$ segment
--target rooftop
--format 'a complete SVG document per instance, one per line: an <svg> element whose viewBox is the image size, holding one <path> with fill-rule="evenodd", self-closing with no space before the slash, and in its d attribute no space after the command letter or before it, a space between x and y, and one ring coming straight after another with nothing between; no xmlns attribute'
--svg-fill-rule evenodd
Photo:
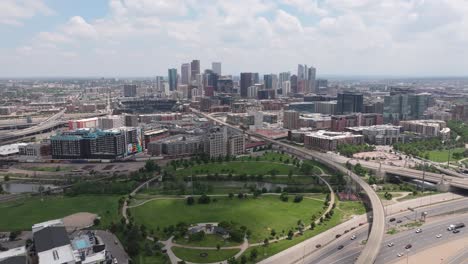
<svg viewBox="0 0 468 264"><path fill-rule="evenodd" d="M356 135L350 132L335 132L323 130L318 130L320 131L311 132L306 135L318 138L327 139L331 140L338 139L346 138L355 137L355 138L362 137L362 135Z"/></svg>

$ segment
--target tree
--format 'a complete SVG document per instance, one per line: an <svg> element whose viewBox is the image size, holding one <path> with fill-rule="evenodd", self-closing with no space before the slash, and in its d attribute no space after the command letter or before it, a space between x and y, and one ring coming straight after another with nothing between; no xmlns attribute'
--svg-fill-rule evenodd
<svg viewBox="0 0 468 264"><path fill-rule="evenodd" d="M198 203L201 204L209 204L211 202L211 198L205 194L204 194L200 196L198 200Z"/></svg>
<svg viewBox="0 0 468 264"><path fill-rule="evenodd" d="M244 195L241 191L239 194L238 192L238 197L239 199L243 199L244 197Z"/></svg>
<svg viewBox="0 0 468 264"><path fill-rule="evenodd" d="M287 193L286 192L282 192L284 193L281 193L280 198L281 201L286 202L287 202L289 198Z"/></svg>
<svg viewBox="0 0 468 264"><path fill-rule="evenodd" d="M93 224L96 226L99 225L101 221L100 218L96 218L93 220Z"/></svg>
<svg viewBox="0 0 468 264"><path fill-rule="evenodd" d="M265 246L265 247L269 245L269 241L268 238L265 238L263 242L263 246Z"/></svg>
<svg viewBox="0 0 468 264"><path fill-rule="evenodd" d="M250 256L250 260L252 260L252 261L256 259L258 255L258 252L256 248L255 248L251 251Z"/></svg>
<svg viewBox="0 0 468 264"><path fill-rule="evenodd" d="M188 197L187 197L186 201L187 205L192 205L196 202L195 201L194 197L190 196Z"/></svg>
<svg viewBox="0 0 468 264"><path fill-rule="evenodd" d="M294 235L294 232L291 230L289 230L287 236L290 241L293 237Z"/></svg>
<svg viewBox="0 0 468 264"><path fill-rule="evenodd" d="M7 176L4 176L4 181L7 182L10 180L10 176L9 175L5 175Z"/></svg>
<svg viewBox="0 0 468 264"><path fill-rule="evenodd" d="M158 165L153 161L155 160L147 160L145 163L144 167L146 171L150 172L159 171L160 169L159 165Z"/></svg>
<svg viewBox="0 0 468 264"><path fill-rule="evenodd" d="M240 263L242 264L246 264L247 262L248 261L246 256L244 255L243 254L240 260Z"/></svg>
<svg viewBox="0 0 468 264"><path fill-rule="evenodd" d="M313 221L310 226L310 230L314 230L315 226L316 226L315 221Z"/></svg>
<svg viewBox="0 0 468 264"><path fill-rule="evenodd" d="M294 199L294 203L299 203L303 200L303 196L301 195L296 195Z"/></svg>
<svg viewBox="0 0 468 264"><path fill-rule="evenodd" d="M234 195L233 193L229 193L228 195L229 199L231 199L235 196Z"/></svg>
<svg viewBox="0 0 468 264"><path fill-rule="evenodd" d="M276 232L275 229L272 229L271 232L271 236L274 237L276 236Z"/></svg>
<svg viewBox="0 0 468 264"><path fill-rule="evenodd" d="M216 247L218 251L219 251L221 247L220 244L217 244Z"/></svg>

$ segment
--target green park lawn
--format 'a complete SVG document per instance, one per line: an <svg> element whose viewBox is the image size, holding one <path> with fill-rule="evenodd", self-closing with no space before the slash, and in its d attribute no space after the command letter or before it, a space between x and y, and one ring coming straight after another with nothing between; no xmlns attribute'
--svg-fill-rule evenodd
<svg viewBox="0 0 468 264"><path fill-rule="evenodd" d="M331 219L320 224L315 226L314 230L306 230L303 235L297 236L290 240L286 239L273 243L271 243L267 246L257 246L248 248L243 254L247 257L248 261L247 263L251 264L256 263L260 261L276 254L305 240L321 233L347 220L346 215L351 215L357 213L361 214L365 213L365 210L363 204L359 202L353 202L348 201L344 202L339 202L337 206L334 211L335 212L331 218ZM253 260L250 259L250 254L254 249L257 250L257 258Z"/></svg>
<svg viewBox="0 0 468 264"><path fill-rule="evenodd" d="M435 150L433 151L428 151L424 153L427 153L429 156L429 160L436 162L448 162L449 150ZM453 153L462 153L466 150L463 148L455 148L451 150L450 151L451 156L450 159L453 160L457 160L453 157Z"/></svg>
<svg viewBox="0 0 468 264"><path fill-rule="evenodd" d="M10 202L0 203L0 210L1 214L0 221L0 231L23 230L30 230L32 225L38 223L54 219L62 218L71 214L82 212L96 213L100 216L102 221L100 225L105 228L113 221L117 223L120 219L118 215L118 196L99 196L84 195L74 197L60 196L30 197Z"/></svg>
<svg viewBox="0 0 468 264"><path fill-rule="evenodd" d="M136 257L133 258L136 264L169 264L171 263L167 255L161 254L162 255L152 256L146 256L143 254L141 254Z"/></svg>
<svg viewBox="0 0 468 264"><path fill-rule="evenodd" d="M234 175L246 174L249 175L256 175L260 174L267 175L273 170L275 170L277 175L287 175L291 170L295 174L299 174L299 169L295 166L278 163L267 162L263 161L234 161L232 162L212 163L196 165L190 168L176 170L175 174L178 176L197 175L215 174L216 173L223 174L227 174L231 173Z"/></svg>
<svg viewBox="0 0 468 264"><path fill-rule="evenodd" d="M213 263L231 258L241 250L239 249L235 249L213 250L206 250L190 249L177 247L173 247L172 249L175 255L181 259L189 262L200 263ZM207 253L208 255L204 257L200 256L201 253Z"/></svg>
<svg viewBox="0 0 468 264"><path fill-rule="evenodd" d="M205 235L205 237L200 241L190 241L187 239L183 238L176 240L174 240L174 244L175 243L183 245L195 246L204 247L216 247L218 244L222 247L228 247L237 246L241 244L242 243L237 243L232 241L226 240L224 240L221 236L212 234L210 235Z"/></svg>
<svg viewBox="0 0 468 264"><path fill-rule="evenodd" d="M293 197L291 194L288 202L283 202L276 196L265 195L257 199L251 197L241 200L237 198L230 199L226 197L218 198L218 202L213 202L209 204L197 204L190 206L186 204L184 200L169 199L163 200L155 200L144 204L144 205L130 209L133 216L137 224L144 224L147 228L155 231L160 237L164 237L163 233L156 230L163 230L163 228L171 225L175 225L179 222L184 222L190 224L210 222L233 221L248 228L252 233L250 243L259 242L270 235L271 229L275 229L279 235L284 229L285 233L297 226L297 221L301 219L304 223L309 224L312 215L319 215L322 211L323 202L318 200L306 199L299 203L292 203Z"/></svg>

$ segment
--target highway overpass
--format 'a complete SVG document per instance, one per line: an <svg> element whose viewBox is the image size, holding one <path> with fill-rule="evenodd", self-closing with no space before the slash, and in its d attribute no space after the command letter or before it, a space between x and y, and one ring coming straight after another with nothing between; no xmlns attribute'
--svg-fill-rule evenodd
<svg viewBox="0 0 468 264"><path fill-rule="evenodd" d="M379 197L367 183L358 176L339 163L334 161L327 156L319 152L296 147L270 139L262 135L249 131L245 131L239 128L212 117L195 109L190 110L195 113L203 116L208 119L250 136L278 146L282 149L306 159L315 160L333 169L349 176L357 183L358 183L368 196L373 210L372 227L366 246L362 251L355 263L364 264L374 263L379 252L381 243L382 243L385 229L385 213L384 208Z"/></svg>

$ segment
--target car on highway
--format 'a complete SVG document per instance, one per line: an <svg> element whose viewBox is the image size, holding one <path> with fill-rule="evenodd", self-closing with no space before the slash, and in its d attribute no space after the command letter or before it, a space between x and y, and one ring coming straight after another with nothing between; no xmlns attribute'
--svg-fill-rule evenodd
<svg viewBox="0 0 468 264"><path fill-rule="evenodd" d="M393 218L393 217L389 219L389 222L393 222L397 219L395 218Z"/></svg>
<svg viewBox="0 0 468 264"><path fill-rule="evenodd" d="M350 239L353 240L357 239L356 238L356 235L352 235Z"/></svg>
<svg viewBox="0 0 468 264"><path fill-rule="evenodd" d="M343 244L342 246L341 244L340 247L339 245L337 249L340 250L344 248Z"/></svg>
<svg viewBox="0 0 468 264"><path fill-rule="evenodd" d="M319 248L321 247L321 244L318 244L314 247Z"/></svg>
<svg viewBox="0 0 468 264"><path fill-rule="evenodd" d="M447 230L450 231L465 227L465 224L463 223L459 223L455 224L452 224L448 226Z"/></svg>
<svg viewBox="0 0 468 264"><path fill-rule="evenodd" d="M350 231L351 230L353 230L357 227L351 227Z"/></svg>
<svg viewBox="0 0 468 264"><path fill-rule="evenodd" d="M359 223L359 226L361 226L365 224L366 223Z"/></svg>
<svg viewBox="0 0 468 264"><path fill-rule="evenodd" d="M398 253L397 256L400 257L404 256L404 253L402 252L400 253Z"/></svg>
<svg viewBox="0 0 468 264"><path fill-rule="evenodd" d="M341 237L341 234L337 234L335 237L337 238Z"/></svg>
<svg viewBox="0 0 468 264"><path fill-rule="evenodd" d="M411 246L413 245L409 244L405 246L405 249L409 249L413 247Z"/></svg>
<svg viewBox="0 0 468 264"><path fill-rule="evenodd" d="M417 229L416 229L415 233L421 233L422 231L423 230L419 228Z"/></svg>
<svg viewBox="0 0 468 264"><path fill-rule="evenodd" d="M349 232L349 230L345 230L344 233L345 234Z"/></svg>
<svg viewBox="0 0 468 264"><path fill-rule="evenodd" d="M442 236L442 234L438 234L437 236L436 234L436 238L441 238Z"/></svg>
<svg viewBox="0 0 468 264"><path fill-rule="evenodd" d="M392 242L386 245L389 247L393 247L394 245L394 243Z"/></svg>
<svg viewBox="0 0 468 264"><path fill-rule="evenodd" d="M402 219L401 221L400 219L395 222L397 223L402 223Z"/></svg>
<svg viewBox="0 0 468 264"><path fill-rule="evenodd" d="M456 229L451 232L455 234L460 232L460 230Z"/></svg>

